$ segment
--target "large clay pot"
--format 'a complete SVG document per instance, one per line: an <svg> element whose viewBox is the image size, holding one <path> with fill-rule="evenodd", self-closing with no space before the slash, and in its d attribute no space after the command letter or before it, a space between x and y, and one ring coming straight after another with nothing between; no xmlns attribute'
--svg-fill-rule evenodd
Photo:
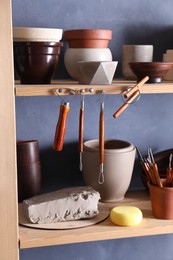
<svg viewBox="0 0 173 260"><path fill-rule="evenodd" d="M107 48L108 46L109 40L113 39L112 38L112 30L100 29L79 29L75 30L70 30L64 31L64 37L68 42L69 47L72 48Z"/></svg>
<svg viewBox="0 0 173 260"><path fill-rule="evenodd" d="M79 78L79 73L78 62L81 61L112 61L112 54L109 48L68 48L65 53L64 58L64 63L67 71L72 78L78 80Z"/></svg>
<svg viewBox="0 0 173 260"><path fill-rule="evenodd" d="M110 202L119 201L124 198L125 194L129 187L132 175L134 164L135 159L136 149L134 145L128 142L121 140L109 140L105 141L104 162L104 183L100 185L98 181L99 177L99 140L91 140L84 143L83 162L83 174L84 180L86 184L92 186L95 190L99 191L101 196L101 200L105 202Z"/></svg>

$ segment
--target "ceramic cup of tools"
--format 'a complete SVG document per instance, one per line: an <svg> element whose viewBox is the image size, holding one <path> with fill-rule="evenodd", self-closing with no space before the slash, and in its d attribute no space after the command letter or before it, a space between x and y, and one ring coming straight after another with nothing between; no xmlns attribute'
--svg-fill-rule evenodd
<svg viewBox="0 0 173 260"><path fill-rule="evenodd" d="M18 186L18 198L19 202L22 202L23 200L33 196L38 195L41 191L41 165L39 153L39 145L38 140L26 140L22 141L18 141L17 144L17 164Z"/></svg>
<svg viewBox="0 0 173 260"><path fill-rule="evenodd" d="M129 62L151 62L153 59L153 45L123 45L122 48L122 70L123 76L127 79L135 79L136 81L136 77L135 75L132 71L129 66Z"/></svg>
<svg viewBox="0 0 173 260"><path fill-rule="evenodd" d="M148 187L149 187L151 203L152 213L155 218L160 219L173 219L173 187L165 187L166 179L161 179L162 183L163 183L163 187L156 186L148 182Z"/></svg>
<svg viewBox="0 0 173 260"><path fill-rule="evenodd" d="M126 141L120 140L105 140L104 147L104 181L101 185L99 182L99 166L100 168L99 159L99 140L91 140L84 142L83 161L83 174L84 180L86 184L92 186L95 190L99 191L101 196L101 200L105 202L110 202L119 201L123 199L129 187L133 171L134 163L135 159L136 149L134 145Z"/></svg>

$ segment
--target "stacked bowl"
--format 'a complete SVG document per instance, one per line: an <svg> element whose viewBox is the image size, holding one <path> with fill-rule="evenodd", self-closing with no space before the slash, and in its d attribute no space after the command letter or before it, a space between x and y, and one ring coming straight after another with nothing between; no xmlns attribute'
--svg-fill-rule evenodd
<svg viewBox="0 0 173 260"><path fill-rule="evenodd" d="M14 65L15 71L22 84L50 84L56 70L59 61L59 57L62 45L64 45L60 41L62 37L62 33L63 33L62 29L37 28L21 27L14 27L13 30L14 52Z"/></svg>
<svg viewBox="0 0 173 260"><path fill-rule="evenodd" d="M75 30L70 30L64 31L64 38L68 43L69 48L65 51L64 59L64 63L67 71L72 78L76 80L80 79L79 78L79 73L78 62L91 62L105 61L109 62L112 61L112 54L108 46L109 41L112 39L112 30L100 29L79 29Z"/></svg>
<svg viewBox="0 0 173 260"><path fill-rule="evenodd" d="M22 202L23 200L39 194L41 191L41 165L39 153L39 144L37 140L26 140L24 141L18 141L17 144L17 165L18 187L18 198L19 202Z"/></svg>

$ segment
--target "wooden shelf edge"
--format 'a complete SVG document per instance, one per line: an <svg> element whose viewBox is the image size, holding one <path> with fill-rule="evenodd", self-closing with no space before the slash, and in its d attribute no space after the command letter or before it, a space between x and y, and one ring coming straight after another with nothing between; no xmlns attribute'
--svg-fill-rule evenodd
<svg viewBox="0 0 173 260"><path fill-rule="evenodd" d="M105 90L105 94L119 94L123 92L128 88L133 86L137 83L134 81L132 81L120 79L121 80L114 80L111 85L80 85L77 81L69 80L58 80L52 81L52 84L48 85L22 85L17 82L16 81L15 88L15 95L18 96L50 96L55 95L55 90L57 90L61 89L63 91L58 95L69 95L69 90L75 90L76 94L80 94L80 90L83 89L85 90L85 94L88 95L99 94L101 90ZM144 84L140 89L141 93L145 94L164 93L173 93L173 82L167 82L169 81L157 84ZM92 88L92 92L90 91Z"/></svg>
<svg viewBox="0 0 173 260"><path fill-rule="evenodd" d="M108 218L104 221L98 224L88 227L69 230L41 230L23 227L19 226L20 248L27 248L57 245L75 243L87 242L103 240L115 239L154 235L163 234L173 233L173 220L163 220L155 219L152 214L149 196L148 192L144 191L139 191L137 192L129 192L125 199L122 201L114 203L105 203L104 205L110 209L118 205L123 204L131 205L139 207L143 213L143 220L141 224L135 227L123 227L117 226L111 223L110 218Z"/></svg>

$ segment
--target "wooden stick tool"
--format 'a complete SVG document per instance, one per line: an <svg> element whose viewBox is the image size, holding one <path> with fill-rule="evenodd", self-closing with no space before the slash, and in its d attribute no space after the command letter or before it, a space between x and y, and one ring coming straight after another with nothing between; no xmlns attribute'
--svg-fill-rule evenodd
<svg viewBox="0 0 173 260"><path fill-rule="evenodd" d="M100 95L100 112L99 129L99 152L100 168L98 183L100 184L103 184L104 182L104 91L102 91Z"/></svg>
<svg viewBox="0 0 173 260"><path fill-rule="evenodd" d="M82 164L82 160L83 148L83 144L84 128L84 99L85 97L83 93L84 93L84 89L82 89L80 90L81 96L80 106L79 121L79 142L78 146L80 157L79 168L81 172L83 167Z"/></svg>
<svg viewBox="0 0 173 260"><path fill-rule="evenodd" d="M123 95L125 96L123 97L128 98L137 90L150 79L148 78L150 77L146 76L134 86Z"/></svg>

